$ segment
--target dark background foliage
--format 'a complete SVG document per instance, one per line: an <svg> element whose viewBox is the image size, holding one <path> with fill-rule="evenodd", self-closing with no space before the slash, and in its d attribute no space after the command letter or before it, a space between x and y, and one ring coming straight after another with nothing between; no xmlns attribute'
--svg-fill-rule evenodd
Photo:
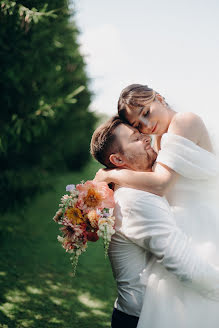
<svg viewBox="0 0 219 328"><path fill-rule="evenodd" d="M80 53L77 39L79 32L76 26L74 16L74 10L69 8L69 2L65 0L46 1L41 0L25 1L10 1L2 0L0 11L0 72L0 108L1 112L0 119L0 206L3 210L31 197L37 191L45 189L49 184L49 176L58 172L68 170L76 170L82 167L89 158L89 143L97 118L88 109L92 96L89 90L89 79L86 73L84 60Z"/></svg>

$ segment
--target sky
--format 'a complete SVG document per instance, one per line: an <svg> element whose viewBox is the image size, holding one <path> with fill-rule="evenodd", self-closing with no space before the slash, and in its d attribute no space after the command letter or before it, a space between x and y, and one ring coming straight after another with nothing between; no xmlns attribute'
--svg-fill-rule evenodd
<svg viewBox="0 0 219 328"><path fill-rule="evenodd" d="M182 112L194 112L203 117L205 121L216 125L219 120L219 0L149 0L79 0L73 2L76 9L76 21L81 33L79 40L81 51L85 58L88 74L91 79L91 89L95 94L90 109L110 115L116 114L118 97L122 89L132 83L146 84L161 94L174 110Z"/></svg>

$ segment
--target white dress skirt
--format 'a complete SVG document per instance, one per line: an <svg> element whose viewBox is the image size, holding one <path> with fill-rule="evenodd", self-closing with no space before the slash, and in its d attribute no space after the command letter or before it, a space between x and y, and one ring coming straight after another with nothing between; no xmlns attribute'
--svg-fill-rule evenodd
<svg viewBox="0 0 219 328"><path fill-rule="evenodd" d="M217 157L213 154L196 145L192 141L177 135L167 133L163 135L161 143L161 148L156 162L161 162L180 174L180 176L172 190L168 193L167 198L173 212L177 224L187 235L191 237L198 251L204 257L212 264L219 266L219 199L218 186L219 164ZM177 279L173 273L166 270L162 265L162 263L154 262L149 276L142 275L142 281L146 286L146 291L139 321L137 328L219 328L219 302L210 300L207 296L203 295L202 290L196 291L189 285Z"/></svg>

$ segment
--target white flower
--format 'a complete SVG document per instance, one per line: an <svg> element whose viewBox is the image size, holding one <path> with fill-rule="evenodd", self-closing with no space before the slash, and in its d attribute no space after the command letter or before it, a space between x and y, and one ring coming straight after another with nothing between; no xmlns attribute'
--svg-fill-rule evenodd
<svg viewBox="0 0 219 328"><path fill-rule="evenodd" d="M112 216L108 218L109 222L109 224L110 222L112 226L113 226L115 222L115 218L116 217Z"/></svg>
<svg viewBox="0 0 219 328"><path fill-rule="evenodd" d="M98 229L97 234L100 238L101 236L102 238L102 234L100 230L99 231Z"/></svg>
<svg viewBox="0 0 219 328"><path fill-rule="evenodd" d="M100 225L99 227L99 231L104 232L105 228L105 226L104 225Z"/></svg>
<svg viewBox="0 0 219 328"><path fill-rule="evenodd" d="M64 242L64 238L59 235L58 234L57 238L59 242L63 243Z"/></svg>
<svg viewBox="0 0 219 328"><path fill-rule="evenodd" d="M75 198L71 200L71 205L73 208L76 202L77 202L77 198Z"/></svg>
<svg viewBox="0 0 219 328"><path fill-rule="evenodd" d="M75 251L77 252L75 252L77 256L81 255L82 252L79 248L78 250Z"/></svg>
<svg viewBox="0 0 219 328"><path fill-rule="evenodd" d="M72 197L77 198L78 198L79 192L80 191L75 190L71 192Z"/></svg>
<svg viewBox="0 0 219 328"><path fill-rule="evenodd" d="M61 203L65 204L67 201L71 200L71 196L66 194L67 195L63 195L61 199Z"/></svg>

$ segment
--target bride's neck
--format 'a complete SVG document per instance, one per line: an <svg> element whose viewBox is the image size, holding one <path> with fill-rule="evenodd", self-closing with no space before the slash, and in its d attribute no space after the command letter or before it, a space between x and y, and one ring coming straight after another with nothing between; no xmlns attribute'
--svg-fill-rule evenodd
<svg viewBox="0 0 219 328"><path fill-rule="evenodd" d="M168 120L169 124L168 124L166 132L168 131L170 124L172 121L174 117L174 116L178 113L169 107L168 108Z"/></svg>

